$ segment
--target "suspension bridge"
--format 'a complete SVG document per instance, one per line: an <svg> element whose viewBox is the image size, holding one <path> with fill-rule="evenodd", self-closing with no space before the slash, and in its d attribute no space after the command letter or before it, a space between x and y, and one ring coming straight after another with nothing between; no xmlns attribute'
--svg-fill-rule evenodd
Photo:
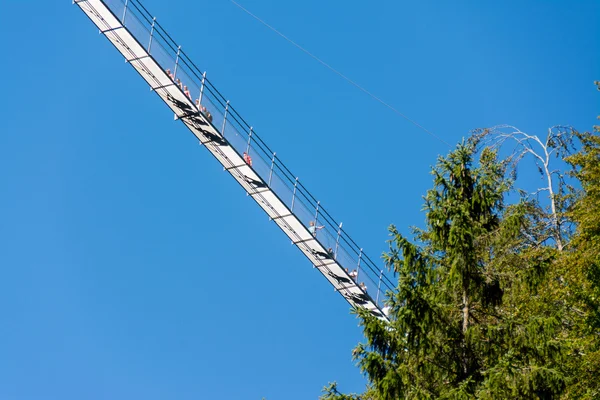
<svg viewBox="0 0 600 400"><path fill-rule="evenodd" d="M376 264L331 216L323 206L284 164L209 80L206 75L186 55L181 48L138 0L73 0L77 5L148 84L153 92L172 110L175 119L181 121L233 178L308 259L311 263L348 302L353 307L366 309L378 318L387 319L384 309L385 294L394 287L388 272Z"/></svg>

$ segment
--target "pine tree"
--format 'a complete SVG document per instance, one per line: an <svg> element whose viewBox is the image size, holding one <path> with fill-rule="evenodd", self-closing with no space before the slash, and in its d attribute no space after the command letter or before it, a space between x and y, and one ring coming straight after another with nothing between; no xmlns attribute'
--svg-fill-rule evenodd
<svg viewBox="0 0 600 400"><path fill-rule="evenodd" d="M568 318L565 322L571 346L569 361L571 379L565 398L590 399L600 398L600 383L598 379L600 375L600 134L600 126L595 126L593 132L576 133L582 145L580 151L567 159L573 168L573 174L581 184L581 191L570 214L577 227L568 252L558 265L557 274L560 274L561 284L556 291L567 313ZM600 91L600 82L595 83Z"/></svg>
<svg viewBox="0 0 600 400"><path fill-rule="evenodd" d="M435 185L425 196L426 230L415 230L417 242L413 243L391 226L390 252L385 255L386 262L398 273L398 285L390 300L390 324L359 311L367 343L359 345L353 354L372 385L368 398L387 399L456 398L549 398L564 389L564 377L560 367L560 358L563 352L553 341L556 328L554 316L550 314L531 321L530 313L535 304L528 300L529 293L540 285L554 253L531 241L530 237L537 228L534 205L524 202L508 207L504 205L504 197L512 185L506 174L507 164L499 161L495 152L485 148L478 152L477 141L470 141L459 146L445 158L440 158L433 172ZM332 399L344 399L331 391L327 395ZM475 166L473 160L477 153L479 158Z"/></svg>
<svg viewBox="0 0 600 400"><path fill-rule="evenodd" d="M600 222L600 127L594 127L594 133L580 133L570 128L563 144L546 141L546 149L558 146L568 155L576 139L580 150L565 159L572 168L571 174L580 184L579 190L565 183L566 170L559 171L559 190L550 194L552 205L550 213L537 201L524 196L515 204L505 205L504 198L514 188L511 179L515 157L499 160L494 146L486 148L488 133L476 132L468 142L461 144L447 156L439 159L433 171L433 187L425 197L426 227L414 230L415 241L410 240L390 226L389 252L383 255L386 262L398 275L397 289L388 295L390 323L383 321L362 310L357 310L367 341L354 349L354 356L369 382L366 393L346 395L339 392L335 383L324 388L324 400L451 399L600 399ZM552 174L546 164L546 175Z"/></svg>

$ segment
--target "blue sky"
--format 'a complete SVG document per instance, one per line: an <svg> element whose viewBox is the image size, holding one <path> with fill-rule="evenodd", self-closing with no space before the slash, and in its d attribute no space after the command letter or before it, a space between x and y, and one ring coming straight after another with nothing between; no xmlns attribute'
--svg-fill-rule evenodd
<svg viewBox="0 0 600 400"><path fill-rule="evenodd" d="M191 136L75 5L65 2L7 0L0 4L0 37L4 94L0 110L0 311L0 398L5 399L261 399L315 399L327 381L337 380L344 391L360 391L365 382L351 360L351 349L362 337L347 304L204 149ZM596 1L416 2L279 2L258 0L240 3L340 71L453 145L474 128L508 123L540 136L553 124L570 124L583 131L594 125L600 100L592 82L600 79L600 3ZM431 185L430 166L449 148L357 90L226 1L145 0L145 5L269 144L373 259L386 249L387 225L394 223L405 233L410 225L423 225L422 196Z"/></svg>

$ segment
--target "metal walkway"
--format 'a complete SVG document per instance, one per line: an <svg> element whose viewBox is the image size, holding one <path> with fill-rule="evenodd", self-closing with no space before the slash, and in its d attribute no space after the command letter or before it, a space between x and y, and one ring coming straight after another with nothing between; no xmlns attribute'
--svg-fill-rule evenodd
<svg viewBox="0 0 600 400"><path fill-rule="evenodd" d="M347 234L344 230L306 189L217 90L174 41L162 28L138 0L73 0L149 85L204 146L257 203L333 286L352 306L365 308L380 318L387 318L382 311L384 294L395 286L384 270L378 267Z"/></svg>

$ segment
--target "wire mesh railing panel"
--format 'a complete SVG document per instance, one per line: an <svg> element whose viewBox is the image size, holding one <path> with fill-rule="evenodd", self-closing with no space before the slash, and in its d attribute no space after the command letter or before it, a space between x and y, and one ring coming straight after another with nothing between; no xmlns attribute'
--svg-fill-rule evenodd
<svg viewBox="0 0 600 400"><path fill-rule="evenodd" d="M334 251L336 255L336 260L341 266L349 271L357 271L358 267L358 259L353 257L349 254L345 248L340 246L336 251L334 246Z"/></svg>
<svg viewBox="0 0 600 400"><path fill-rule="evenodd" d="M280 200L290 209L292 208L292 201L294 196L293 194L293 190L287 186L286 182L281 179L277 174L273 174L272 177L270 187L272 191L276 193Z"/></svg>
<svg viewBox="0 0 600 400"><path fill-rule="evenodd" d="M120 0L103 0L104 4L108 7L119 20L123 20L122 19L124 13L125 7L124 1Z"/></svg>
<svg viewBox="0 0 600 400"><path fill-rule="evenodd" d="M220 133L223 125L224 115L224 107L218 102L214 98L211 93L209 93L205 90L203 94L201 104L203 108L202 111L209 121L216 129Z"/></svg>
<svg viewBox="0 0 600 400"><path fill-rule="evenodd" d="M125 13L124 23L123 24L127 29L136 39L144 49L148 50L150 43L150 30L139 18L135 13L130 11Z"/></svg>
<svg viewBox="0 0 600 400"><path fill-rule="evenodd" d="M228 119L225 124L224 136L232 147L241 155L245 152L247 152L248 145L248 141L246 137L236 129L235 125ZM254 162L259 161L253 157Z"/></svg>
<svg viewBox="0 0 600 400"><path fill-rule="evenodd" d="M262 158L258 152L255 149L251 147L248 152L247 155L249 158L252 168L263 181L268 185L269 183L269 179L271 168L270 162ZM276 194L278 193L274 191Z"/></svg>
<svg viewBox="0 0 600 400"><path fill-rule="evenodd" d="M261 144L254 140L256 136L253 132L250 138L250 154L253 159L259 158L264 161L265 164L269 166L268 171L260 171L260 176L268 183L270 177L277 173L273 157L270 153L266 152L264 148L259 145Z"/></svg>
<svg viewBox="0 0 600 400"><path fill-rule="evenodd" d="M188 98L192 103L194 100L192 93L200 93L200 85L194 82L185 69L181 68L178 64L173 71L175 82Z"/></svg>
<svg viewBox="0 0 600 400"><path fill-rule="evenodd" d="M193 86L197 88L198 94L202 83L202 75L197 72L194 67L187 62L185 57L181 55L178 58L176 52L177 69L181 71L185 76L184 78L182 76L182 82L185 78L185 83Z"/></svg>
<svg viewBox="0 0 600 400"><path fill-rule="evenodd" d="M323 238L322 244L326 245L326 247L333 247L337 240L338 233L336 227L324 222L320 219L317 218L316 223L323 227L319 232L321 233L321 238Z"/></svg>
<svg viewBox="0 0 600 400"><path fill-rule="evenodd" d="M315 211L312 207L305 204L300 197L296 196L294 204L294 208L293 212L303 225L307 228L310 226L311 221L314 223Z"/></svg>
<svg viewBox="0 0 600 400"><path fill-rule="evenodd" d="M143 8L139 2L129 0L125 0L124 3L125 10L124 11L124 17L128 14L135 14L141 23L146 26L149 32L154 25L154 20Z"/></svg>
<svg viewBox="0 0 600 400"><path fill-rule="evenodd" d="M378 283L379 281L378 276L374 276L366 274L363 274L360 278L358 283L359 287L369 295L374 302L375 302L378 296Z"/></svg>
<svg viewBox="0 0 600 400"><path fill-rule="evenodd" d="M164 70L171 74L173 73L175 66L175 61L173 57L165 47L164 43L158 35L154 34L153 35L151 44L149 48L149 53L160 66Z"/></svg>
<svg viewBox="0 0 600 400"><path fill-rule="evenodd" d="M336 239L335 233L333 234L330 232L324 229L316 231L316 236L319 241L323 246L324 248L329 250L330 248L333 253L335 247Z"/></svg>

